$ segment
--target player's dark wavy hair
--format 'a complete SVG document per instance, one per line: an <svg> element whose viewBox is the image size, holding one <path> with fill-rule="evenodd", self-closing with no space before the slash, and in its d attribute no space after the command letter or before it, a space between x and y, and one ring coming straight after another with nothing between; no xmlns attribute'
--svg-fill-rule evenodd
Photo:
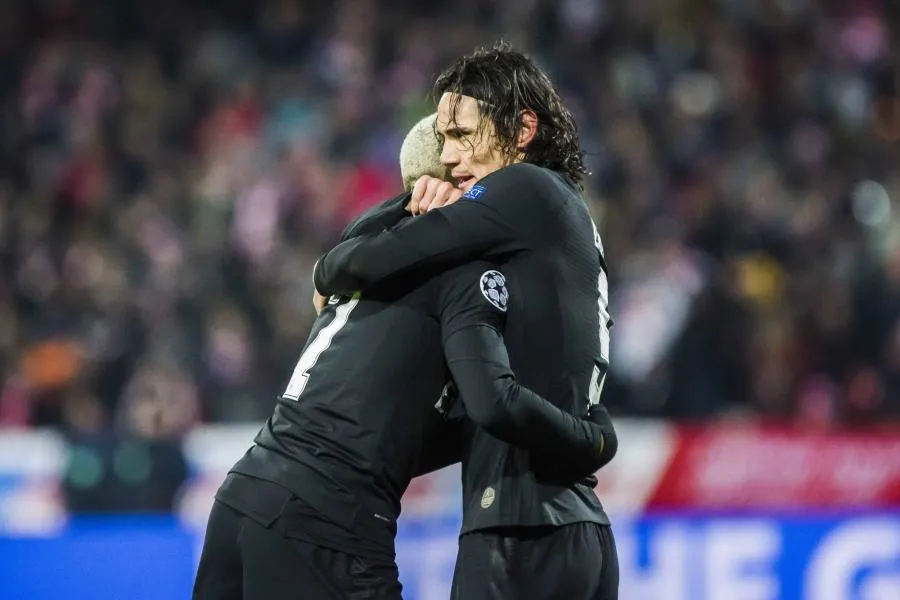
<svg viewBox="0 0 900 600"><path fill-rule="evenodd" d="M517 143L522 110L531 110L536 114L538 122L536 135L524 150L526 162L563 172L580 185L587 172L583 162L584 153L580 147L578 130L574 118L564 106L557 91L544 71L525 55L512 49L510 44L502 41L488 48L481 48L453 63L438 76L433 87L434 98L437 103L445 92L449 92L472 97L478 100L482 116L487 117L494 125L502 151L507 157L518 154ZM451 105L451 114L455 119L458 98Z"/></svg>

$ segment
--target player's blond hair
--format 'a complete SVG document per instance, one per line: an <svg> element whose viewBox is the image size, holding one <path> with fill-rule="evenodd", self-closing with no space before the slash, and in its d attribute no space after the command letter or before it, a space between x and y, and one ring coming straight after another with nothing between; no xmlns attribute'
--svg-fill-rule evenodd
<svg viewBox="0 0 900 600"><path fill-rule="evenodd" d="M436 113L432 113L422 119L413 126L402 143L399 160L404 188L407 191L411 190L417 179L424 175L428 175L450 181L450 172L440 161L441 148L435 130Z"/></svg>

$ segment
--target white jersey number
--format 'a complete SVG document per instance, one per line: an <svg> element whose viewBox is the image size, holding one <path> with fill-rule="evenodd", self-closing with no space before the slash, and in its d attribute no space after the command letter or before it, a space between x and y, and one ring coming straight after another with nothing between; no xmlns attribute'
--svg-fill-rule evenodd
<svg viewBox="0 0 900 600"><path fill-rule="evenodd" d="M608 308L609 298L607 274L601 269L598 279L598 291L599 333L601 358L609 365L610 341L611 337L610 330L610 316ZM600 403L603 386L605 379L606 371L595 365L591 381L589 393L589 404L592 406ZM592 221L595 244L600 256L605 256L601 238L596 226Z"/></svg>
<svg viewBox="0 0 900 600"><path fill-rule="evenodd" d="M284 399L298 400L307 384L311 370L315 365L322 353L330 346L335 335L347 324L350 314L359 302L361 294L356 292L348 302L337 307L335 311L335 315L331 322L320 330L313 341L306 348L300 357L294 369L285 391L282 396Z"/></svg>

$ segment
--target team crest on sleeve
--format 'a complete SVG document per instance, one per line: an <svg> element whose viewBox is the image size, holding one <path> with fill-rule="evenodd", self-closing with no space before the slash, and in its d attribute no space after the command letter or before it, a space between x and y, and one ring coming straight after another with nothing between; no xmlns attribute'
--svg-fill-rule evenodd
<svg viewBox="0 0 900 600"><path fill-rule="evenodd" d="M503 312L506 312L508 306L509 296L507 288L505 284L505 276L497 270L488 270L480 277L480 288L483 295L493 306Z"/></svg>
<svg viewBox="0 0 900 600"><path fill-rule="evenodd" d="M482 196L486 189L483 185L476 183L463 195L463 198L475 200Z"/></svg>

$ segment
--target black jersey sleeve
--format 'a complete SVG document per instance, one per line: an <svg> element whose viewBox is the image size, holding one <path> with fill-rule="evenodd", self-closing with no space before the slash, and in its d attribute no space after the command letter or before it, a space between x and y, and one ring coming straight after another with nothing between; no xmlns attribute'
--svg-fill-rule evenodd
<svg viewBox="0 0 900 600"><path fill-rule="evenodd" d="M463 452L462 439L464 422L462 418L438 416L442 420L438 426L429 428L429 437L427 444L419 458L413 476L420 476L446 467L461 461Z"/></svg>
<svg viewBox="0 0 900 600"><path fill-rule="evenodd" d="M443 343L446 360L467 415L476 424L498 439L536 453L543 459L559 459L576 466L584 474L600 468L604 443L603 430L598 424L567 413L530 390L518 384L510 366L507 351L501 334L508 300L505 278L499 270L479 261L445 273L442 294L441 318Z"/></svg>
<svg viewBox="0 0 900 600"><path fill-rule="evenodd" d="M371 208L352 221L342 232L340 240L345 241L363 235L380 233L396 225L410 214L405 209L412 193L408 192L397 196Z"/></svg>
<svg viewBox="0 0 900 600"><path fill-rule="evenodd" d="M418 268L443 268L460 264L477 257L492 257L529 248L544 236L552 235L551 224L558 209L559 195L552 193L549 173L533 165L517 164L502 169L484 178L476 184L457 203L408 220L387 231L362 235L339 244L318 261L314 274L315 288L323 295L351 293Z"/></svg>

